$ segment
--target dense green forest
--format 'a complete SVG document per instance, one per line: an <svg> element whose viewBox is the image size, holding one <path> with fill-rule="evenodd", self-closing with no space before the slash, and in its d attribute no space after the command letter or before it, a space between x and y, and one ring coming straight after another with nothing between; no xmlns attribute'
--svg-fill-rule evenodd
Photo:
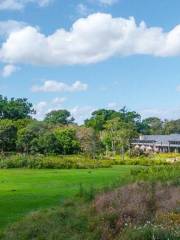
<svg viewBox="0 0 180 240"><path fill-rule="evenodd" d="M62 109L47 113L43 121L39 121L34 118L36 112L33 107L33 104L24 98L13 98L9 99L6 97L0 96L0 150L2 153L9 152L15 152L31 154L39 153L44 154L65 154L84 153L93 156L100 153L115 152L124 151L128 146L132 138L136 137L140 134L163 134L180 133L180 119L172 121L164 120L164 121L156 117L151 117L143 120L140 115L134 111L129 111L124 107L118 111L105 109L101 109L94 111L89 119L85 120L83 125L81 127L77 124L69 111Z"/></svg>

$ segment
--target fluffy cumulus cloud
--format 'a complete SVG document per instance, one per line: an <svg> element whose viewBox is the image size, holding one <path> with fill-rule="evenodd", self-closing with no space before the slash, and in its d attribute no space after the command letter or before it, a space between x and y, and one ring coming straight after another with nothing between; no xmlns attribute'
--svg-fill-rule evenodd
<svg viewBox="0 0 180 240"><path fill-rule="evenodd" d="M70 111L72 115L75 119L78 124L83 124L84 120L90 118L92 112L96 110L93 107L89 106L76 106L68 110Z"/></svg>
<svg viewBox="0 0 180 240"><path fill-rule="evenodd" d="M19 22L14 20L9 20L7 21L0 21L0 36L6 37L14 31L15 31L15 32L20 30L21 29L27 25L23 22Z"/></svg>
<svg viewBox="0 0 180 240"><path fill-rule="evenodd" d="M41 7L46 6L53 0L0 0L0 10L21 10L29 3L35 3L39 5Z"/></svg>
<svg viewBox="0 0 180 240"><path fill-rule="evenodd" d="M33 86L32 89L33 92L71 92L86 91L88 87L88 85L79 81L77 81L70 85L63 82L60 82L52 80L48 80L44 81L43 85L40 86L36 85Z"/></svg>
<svg viewBox="0 0 180 240"><path fill-rule="evenodd" d="M64 109L63 105L64 103L67 99L63 97L57 97L49 101L41 101L34 105L34 109L36 110L36 114L35 117L40 120L44 119L45 115L51 111L53 110ZM85 121L84 120L90 117L92 112L95 110L93 107L89 106L74 106L76 107L68 108L66 107L67 110L71 112L71 114L75 119L76 122L80 124L81 124Z"/></svg>
<svg viewBox="0 0 180 240"><path fill-rule="evenodd" d="M41 101L34 105L34 109L36 110L36 117L37 119L42 120L44 118L46 114L52 110L55 110L62 109L62 105L66 100L66 98L62 97L57 97L55 98L50 101Z"/></svg>
<svg viewBox="0 0 180 240"><path fill-rule="evenodd" d="M6 78L11 76L12 74L18 70L19 70L19 67L13 66L15 65L7 64L9 65L5 65L2 70L1 73L2 77Z"/></svg>
<svg viewBox="0 0 180 240"><path fill-rule="evenodd" d="M158 27L149 27L143 22L137 24L134 18L124 19L126 18L114 18L109 14L98 13L89 15L87 18L82 18L75 21L70 30L58 29L52 34L46 37L37 27L27 26L16 31L11 32L1 47L0 52L0 60L9 63L19 63L45 65L79 64L86 64L99 62L114 56L126 56L138 54L150 55L159 57L174 56L180 55L180 25L175 26L171 31L167 32L163 31L163 29Z"/></svg>

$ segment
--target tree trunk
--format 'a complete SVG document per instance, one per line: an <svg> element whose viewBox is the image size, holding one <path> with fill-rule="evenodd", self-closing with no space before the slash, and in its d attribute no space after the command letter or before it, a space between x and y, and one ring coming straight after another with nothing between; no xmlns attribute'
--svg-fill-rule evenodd
<svg viewBox="0 0 180 240"><path fill-rule="evenodd" d="M125 158L124 157L124 146L122 146L121 149L121 158L123 162Z"/></svg>

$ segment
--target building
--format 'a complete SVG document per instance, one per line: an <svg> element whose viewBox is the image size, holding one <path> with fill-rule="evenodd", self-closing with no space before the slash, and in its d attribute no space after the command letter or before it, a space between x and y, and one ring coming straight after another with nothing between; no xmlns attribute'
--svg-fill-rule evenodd
<svg viewBox="0 0 180 240"><path fill-rule="evenodd" d="M141 135L138 139L134 139L130 144L136 148L147 149L158 152L180 152L180 134L172 134L168 135Z"/></svg>

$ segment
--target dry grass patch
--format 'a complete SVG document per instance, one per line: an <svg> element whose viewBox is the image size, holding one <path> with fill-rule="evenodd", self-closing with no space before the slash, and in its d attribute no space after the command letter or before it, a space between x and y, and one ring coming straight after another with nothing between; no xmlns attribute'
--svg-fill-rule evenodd
<svg viewBox="0 0 180 240"><path fill-rule="evenodd" d="M125 228L139 225L143 225L149 222L154 223L159 216L165 214L177 212L180 206L180 187L166 184L162 184L158 183L157 184L140 182L141 183L136 183L119 188L114 191L110 192L97 196L93 204L93 206L96 212L100 217L100 223L99 227L102 233L102 240L112 239ZM178 220L180 217L179 212L177 216Z"/></svg>

